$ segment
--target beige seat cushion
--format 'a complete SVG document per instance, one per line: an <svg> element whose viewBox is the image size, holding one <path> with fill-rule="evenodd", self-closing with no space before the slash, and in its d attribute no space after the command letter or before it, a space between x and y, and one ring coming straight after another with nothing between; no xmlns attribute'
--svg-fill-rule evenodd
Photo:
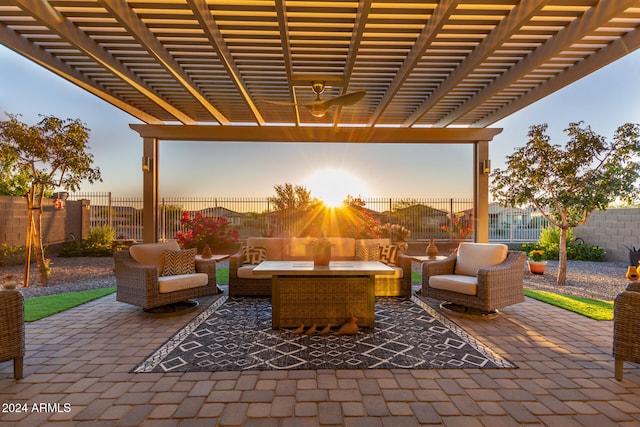
<svg viewBox="0 0 640 427"><path fill-rule="evenodd" d="M164 259L163 254L165 250L173 250L177 251L180 250L179 243L175 240L167 240L169 241L158 243L150 243L134 245L130 247L129 252L133 260L140 264L147 265L153 265L157 267L160 274L164 268Z"/></svg>
<svg viewBox="0 0 640 427"><path fill-rule="evenodd" d="M479 268L495 266L501 263L507 258L508 248L505 244L492 244L474 243L462 242L459 247L456 261L455 274L459 275L476 276Z"/></svg>
<svg viewBox="0 0 640 427"><path fill-rule="evenodd" d="M429 278L428 286L435 289L450 291L468 295L477 295L477 277L473 276L457 275L437 275Z"/></svg>
<svg viewBox="0 0 640 427"><path fill-rule="evenodd" d="M272 273L254 273L253 270L257 265L245 265L238 268L237 273L237 278L248 279L272 279Z"/></svg>
<svg viewBox="0 0 640 427"><path fill-rule="evenodd" d="M158 281L159 293L167 293L175 291L189 289L207 285L208 283L208 275L204 273L193 273L195 274L178 275L158 277Z"/></svg>

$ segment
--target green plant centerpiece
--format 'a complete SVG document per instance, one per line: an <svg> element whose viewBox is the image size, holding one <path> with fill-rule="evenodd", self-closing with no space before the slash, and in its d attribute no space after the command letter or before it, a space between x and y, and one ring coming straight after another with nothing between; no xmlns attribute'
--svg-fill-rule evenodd
<svg viewBox="0 0 640 427"><path fill-rule="evenodd" d="M332 244L326 237L322 236L322 237L312 240L311 244L313 251L313 260L315 266L328 266L330 262L331 254L331 250Z"/></svg>

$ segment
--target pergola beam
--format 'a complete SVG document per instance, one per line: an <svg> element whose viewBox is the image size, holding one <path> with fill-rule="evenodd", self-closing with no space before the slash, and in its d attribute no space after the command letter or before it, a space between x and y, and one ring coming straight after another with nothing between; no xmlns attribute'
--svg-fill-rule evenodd
<svg viewBox="0 0 640 427"><path fill-rule="evenodd" d="M501 128L395 128L331 127L255 126L219 126L203 125L195 126L173 125L151 125L131 124L130 128L136 131L143 138L156 138L161 140L182 141L237 142L283 142L306 143L387 143L428 144L469 143L473 144L479 141L491 141L493 137L502 132Z"/></svg>

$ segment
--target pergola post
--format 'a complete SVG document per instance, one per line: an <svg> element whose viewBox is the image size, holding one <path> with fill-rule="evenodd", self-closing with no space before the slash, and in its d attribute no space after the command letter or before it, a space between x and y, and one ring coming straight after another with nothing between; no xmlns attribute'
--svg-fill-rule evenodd
<svg viewBox="0 0 640 427"><path fill-rule="evenodd" d="M488 210L489 188L489 176L491 169L489 157L489 141L477 141L474 145L474 168L473 172L474 180L474 206L475 210L474 221L474 242L487 243L489 239L489 219Z"/></svg>
<svg viewBox="0 0 640 427"><path fill-rule="evenodd" d="M157 138L151 137L143 137L143 144L142 168L143 174L143 216L142 220L143 226L143 241L146 243L154 243L158 241L158 226L159 196L159 175L158 158L159 142Z"/></svg>

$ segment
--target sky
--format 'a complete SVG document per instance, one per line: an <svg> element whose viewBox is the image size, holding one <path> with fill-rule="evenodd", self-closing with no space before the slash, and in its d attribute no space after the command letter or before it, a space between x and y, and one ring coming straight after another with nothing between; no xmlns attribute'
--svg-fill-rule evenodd
<svg viewBox="0 0 640 427"><path fill-rule="evenodd" d="M347 194L364 197L441 198L472 196L472 147L467 145L364 144L219 143L160 141L160 194L165 197L187 196L192 197L262 197L274 195L273 185L288 183L307 186L312 195L321 199L344 199ZM100 168L104 182L81 185L82 192L111 192L115 196L142 196L142 173L141 169L142 139L128 125L138 120L6 48L0 44L0 120L7 120L6 113L20 114L23 122L34 124L40 120L39 114L82 120L90 130L89 151L94 157L94 165ZM504 168L506 156L527 143L527 133L530 125L547 123L552 143L562 144L567 140L564 131L571 122L582 121L610 141L616 128L626 122L640 123L640 51L636 51L491 126L504 129L488 146L493 168Z"/></svg>

